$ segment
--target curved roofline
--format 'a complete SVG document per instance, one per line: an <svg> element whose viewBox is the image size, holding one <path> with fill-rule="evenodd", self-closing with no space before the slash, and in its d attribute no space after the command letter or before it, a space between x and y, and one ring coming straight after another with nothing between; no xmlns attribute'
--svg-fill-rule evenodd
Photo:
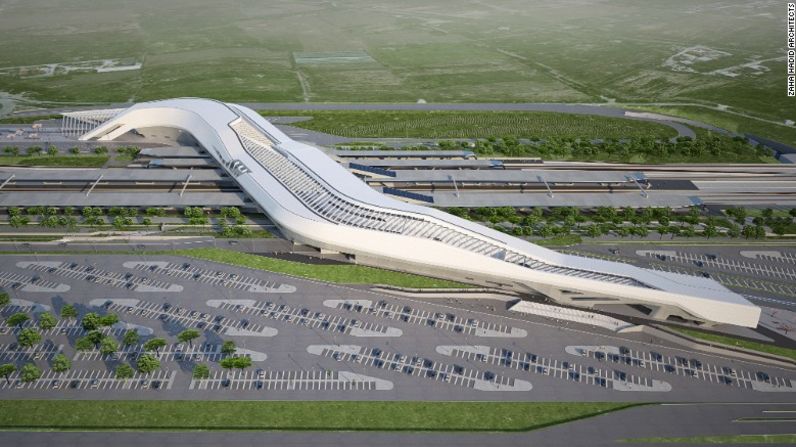
<svg viewBox="0 0 796 447"><path fill-rule="evenodd" d="M456 270L446 256L472 258L476 265L462 265L458 269L465 273L472 269L539 290L547 283L558 289L565 287L602 296L617 296L625 300L678 307L700 319L750 326L757 324L760 308L711 279L653 271L626 264L562 254L439 210L393 199L372 189L317 148L293 140L254 111L238 105L197 98L182 98L137 104L117 114L85 134L82 139L113 139L137 127L177 127L194 135L274 221L298 242L311 243L344 252ZM384 244L382 250L365 247L357 239L369 238ZM409 252L414 248L428 252L422 256ZM322 236L329 226L336 236ZM318 227L313 235L307 232L312 227Z"/></svg>

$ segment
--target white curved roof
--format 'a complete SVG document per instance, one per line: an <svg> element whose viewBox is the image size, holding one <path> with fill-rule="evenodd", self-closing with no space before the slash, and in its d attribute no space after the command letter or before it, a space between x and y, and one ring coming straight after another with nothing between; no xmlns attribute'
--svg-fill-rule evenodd
<svg viewBox="0 0 796 447"><path fill-rule="evenodd" d="M184 98L137 104L123 111L97 112L106 120L80 138L113 139L135 128L156 127L176 127L191 133L230 173L247 193L289 237L301 242L356 255L394 261L396 266L408 264L495 277L499 281L525 284L538 292L548 287L616 298L625 301L677 307L702 320L756 327L760 309L711 279L648 270L626 264L562 254L435 209L395 200L372 189L318 149L291 139L255 112L242 106L204 99ZM82 112L78 119L92 119L89 114Z"/></svg>

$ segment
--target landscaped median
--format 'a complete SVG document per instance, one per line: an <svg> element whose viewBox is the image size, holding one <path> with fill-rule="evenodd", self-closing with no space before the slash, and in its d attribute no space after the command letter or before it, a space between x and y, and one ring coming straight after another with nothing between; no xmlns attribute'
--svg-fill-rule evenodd
<svg viewBox="0 0 796 447"><path fill-rule="evenodd" d="M128 401L49 400L0 400L0 430L58 431L63 430L330 430L405 431L524 431L592 416L629 407L636 404L595 402L558 403L500 402L397 402L363 401L166 401L152 400Z"/></svg>
<svg viewBox="0 0 796 447"><path fill-rule="evenodd" d="M378 284L414 288L464 288L472 286L466 284L423 276L370 267L352 264L311 264L266 257L217 248L196 248L175 251L170 253L199 259L285 274L334 283L353 284Z"/></svg>
<svg viewBox="0 0 796 447"><path fill-rule="evenodd" d="M68 168L72 167L77 168L98 168L104 166L110 158L106 155L89 155L51 156L47 155L39 156L8 156L4 155L0 157L0 166L31 167L61 167Z"/></svg>

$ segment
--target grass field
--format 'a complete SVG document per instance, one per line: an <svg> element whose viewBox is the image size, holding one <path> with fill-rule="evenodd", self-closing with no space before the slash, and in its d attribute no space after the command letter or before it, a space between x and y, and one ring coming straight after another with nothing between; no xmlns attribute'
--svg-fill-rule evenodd
<svg viewBox="0 0 796 447"><path fill-rule="evenodd" d="M228 250L213 248L197 248L184 250L175 250L175 254L182 255L217 262L247 267L279 273L283 273L328 282L348 284L376 284L415 288L453 288L470 287L465 284L428 277L363 266L350 264L331 265L327 264L308 264L265 257Z"/></svg>
<svg viewBox="0 0 796 447"><path fill-rule="evenodd" d="M356 401L342 402L283 401L273 402L251 401L104 401L6 400L0 402L0 429L45 430L278 430L355 430L382 431L523 431L625 408L630 405L622 403L516 403L492 402L402 402Z"/></svg>
<svg viewBox="0 0 796 447"><path fill-rule="evenodd" d="M31 101L102 102L133 101L179 96L203 96L241 102L294 101L506 102L660 102L722 104L778 121L794 118L794 109L784 92L785 66L781 33L784 17L778 2L723 1L721 9L685 0L670 0L664 4L618 0L575 3L576 7L563 8L557 0L503 0L464 3L454 0L388 2L365 0L330 2L173 0L169 2L64 0L55 11L46 0L4 3L0 23L0 89L25 96ZM142 65L126 71L64 70L69 65L85 66L104 59ZM47 72L45 63L59 68Z"/></svg>
<svg viewBox="0 0 796 447"><path fill-rule="evenodd" d="M106 155L79 155L57 156L41 155L43 156L0 156L0 166L40 167L52 167L97 168L105 165L110 158Z"/></svg>
<svg viewBox="0 0 796 447"><path fill-rule="evenodd" d="M649 137L661 139L668 139L677 135L676 131L670 127L654 123L606 117L543 112L485 112L413 111L259 111L263 116L311 116L312 119L295 123L294 126L351 138L374 137L446 138L478 138L511 136L516 137L535 138L616 138Z"/></svg>
<svg viewBox="0 0 796 447"><path fill-rule="evenodd" d="M749 133L754 135L763 136L787 144L796 146L796 127L789 127L778 125L736 115L721 111L692 106L679 106L675 107L659 106L634 106L630 108L690 119L710 124L734 132L741 134Z"/></svg>
<svg viewBox="0 0 796 447"><path fill-rule="evenodd" d="M61 115L55 114L45 114L43 115L25 116L9 117L0 119L0 124L30 124L40 120L59 119L61 118Z"/></svg>
<svg viewBox="0 0 796 447"><path fill-rule="evenodd" d="M773 354L789 358L796 361L796 349L792 349L759 342L756 342L729 336L727 336L679 327L671 327L669 328L697 339L724 344L766 353Z"/></svg>

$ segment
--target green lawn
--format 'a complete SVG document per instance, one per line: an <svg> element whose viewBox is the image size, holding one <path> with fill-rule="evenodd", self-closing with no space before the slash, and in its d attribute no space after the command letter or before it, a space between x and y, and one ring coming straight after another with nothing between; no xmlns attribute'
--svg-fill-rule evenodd
<svg viewBox="0 0 796 447"><path fill-rule="evenodd" d="M567 235L565 236L561 236L544 239L529 240L533 243L541 246L550 247L558 247L576 245L582 243L583 241L582 237L578 235Z"/></svg>
<svg viewBox="0 0 796 447"><path fill-rule="evenodd" d="M792 445L796 444L796 434L755 434L751 435L729 435L707 436L683 437L663 437L641 438L626 439L622 442L631 443L672 443L695 444L736 444L740 445L755 444L787 444Z"/></svg>
<svg viewBox="0 0 796 447"><path fill-rule="evenodd" d="M98 168L104 166L110 158L106 155L82 155L54 156L44 155L42 156L0 156L0 166L40 167L51 167Z"/></svg>
<svg viewBox="0 0 796 447"><path fill-rule="evenodd" d="M39 121L43 120L60 119L62 115L58 114L48 114L44 115L22 116L8 117L0 119L0 124L30 124Z"/></svg>
<svg viewBox="0 0 796 447"><path fill-rule="evenodd" d="M666 139L676 136L676 131L670 127L654 123L607 117L546 112L488 112L446 111L259 111L263 116L312 116L312 119L295 123L294 126L351 138L372 137L450 138L478 138L511 136L515 137L560 138L617 138L646 137Z"/></svg>
<svg viewBox="0 0 796 447"><path fill-rule="evenodd" d="M796 360L796 349L792 349L759 342L751 341L734 337L705 332L696 330L678 327L669 327L672 329L698 339L724 344L781 356Z"/></svg>
<svg viewBox="0 0 796 447"><path fill-rule="evenodd" d="M236 265L336 283L353 284L377 284L416 288L461 288L470 286L462 283L358 265L346 264L337 265L321 264L308 264L265 257L228 250L213 248L195 248L197 249L175 250L176 254L217 262Z"/></svg>
<svg viewBox="0 0 796 447"><path fill-rule="evenodd" d="M519 403L493 402L436 402L280 401L276 402L256 401L154 401L5 400L0 402L0 429L48 430L326 430L413 431L524 431L626 408L631 404L619 403Z"/></svg>

